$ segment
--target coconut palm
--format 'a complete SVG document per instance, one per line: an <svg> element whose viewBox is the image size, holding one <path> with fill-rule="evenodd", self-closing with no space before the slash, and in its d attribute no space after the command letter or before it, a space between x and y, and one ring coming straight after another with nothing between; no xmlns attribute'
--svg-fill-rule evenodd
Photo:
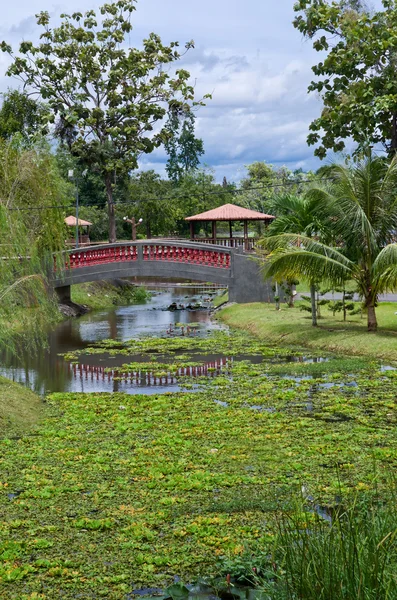
<svg viewBox="0 0 397 600"><path fill-rule="evenodd" d="M383 158L370 157L354 166L333 165L328 171L328 176L333 178L329 187L314 187L306 194L327 214L329 238L334 240L333 245L327 245L309 236L297 235L294 231L272 235L264 240L264 246L270 253L265 275L287 278L292 277L306 277L309 281L320 280L335 286L343 285L349 278L356 282L368 314L368 331L377 331L376 306L379 293L397 289L397 245L394 241L397 234L397 157L389 165Z"/></svg>
<svg viewBox="0 0 397 600"><path fill-rule="evenodd" d="M278 217L272 222L267 231L267 236L279 236L287 233L296 234L310 238L314 236L323 238L327 231L326 223L324 217L324 213L317 198L313 195L307 194L302 195L292 194L281 194L273 198L270 209L272 213ZM312 311L312 321L313 325L317 325L316 294L316 283L317 277L313 279L309 279ZM294 280L296 276L292 276L290 280ZM265 240L264 244L266 248L267 243Z"/></svg>

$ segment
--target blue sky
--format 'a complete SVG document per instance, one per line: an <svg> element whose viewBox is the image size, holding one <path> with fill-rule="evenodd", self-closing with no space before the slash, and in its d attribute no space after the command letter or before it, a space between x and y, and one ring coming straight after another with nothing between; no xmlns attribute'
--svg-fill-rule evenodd
<svg viewBox="0 0 397 600"><path fill-rule="evenodd" d="M130 44L137 45L151 30L161 35L164 42L175 40L182 42L194 39L196 47L184 58L184 67L189 70L196 85L197 95L212 93L213 99L197 113L196 134L203 139L206 152L203 162L214 168L218 181L225 175L230 180L238 180L245 175L245 165L257 160L264 160L278 166L285 165L291 168L316 169L320 164L306 143L309 122L321 111L321 101L316 95L307 93L307 86L311 79L311 67L320 57L292 26L294 0L201 0L197 2L186 0L139 0L133 19L134 29L130 37ZM34 14L47 9L54 17L63 12L83 11L100 6L103 2L99 0L71 0L54 2L50 0L18 0L7 5L7 11L3 11L0 36L16 48L21 39L35 39L37 35ZM163 150L159 149L141 162L141 166L163 172L166 158ZM6 57L0 54L0 91L18 84L3 76L7 63Z"/></svg>

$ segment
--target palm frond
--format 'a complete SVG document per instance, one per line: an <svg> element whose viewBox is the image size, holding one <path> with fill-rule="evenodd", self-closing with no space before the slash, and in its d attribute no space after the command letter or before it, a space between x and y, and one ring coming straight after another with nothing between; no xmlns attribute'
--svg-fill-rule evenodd
<svg viewBox="0 0 397 600"><path fill-rule="evenodd" d="M379 293L387 291L395 291L397 288L397 244L394 243L384 247L377 257L372 267L372 278L375 283L378 294Z"/></svg>
<svg viewBox="0 0 397 600"><path fill-rule="evenodd" d="M302 235L286 233L265 238L260 241L260 247L272 253L273 252L279 249L289 250L298 249L302 249L307 252L317 254L331 259L341 264L348 269L353 269L353 263L343 253L336 249L320 242L313 238Z"/></svg>
<svg viewBox="0 0 397 600"><path fill-rule="evenodd" d="M294 250L278 249L268 257L267 262L263 270L265 277L274 277L287 279L303 277L310 281L322 281L337 286L341 285L349 278L353 277L354 267L342 263L329 256L306 250L298 249Z"/></svg>

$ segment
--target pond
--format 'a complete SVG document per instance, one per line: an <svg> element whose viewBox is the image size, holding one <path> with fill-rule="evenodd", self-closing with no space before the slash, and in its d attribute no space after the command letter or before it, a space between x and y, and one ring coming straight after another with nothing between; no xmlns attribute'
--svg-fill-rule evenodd
<svg viewBox="0 0 397 600"><path fill-rule="evenodd" d="M14 381L26 385L43 396L53 392L109 392L118 391L150 394L156 391L176 391L180 389L175 380L156 379L131 372L128 381L119 381L113 377L118 366L126 362L126 357L112 356L105 352L94 356L82 355L77 366L64 359L61 354L83 349L99 341L106 339L122 341L144 336L161 337L183 335L203 337L210 331L221 329L221 325L210 319L211 300L216 292L212 288L203 286L198 287L175 285L167 288L154 286L150 288L153 297L145 304L116 307L112 310L91 312L77 319L70 319L59 324L48 336L48 347L37 350L34 355L23 354L19 356L3 354L1 361L0 374ZM204 357L209 365L223 358L222 356ZM135 355L134 362L139 362L143 358ZM199 305L199 309L193 310L186 307Z"/></svg>

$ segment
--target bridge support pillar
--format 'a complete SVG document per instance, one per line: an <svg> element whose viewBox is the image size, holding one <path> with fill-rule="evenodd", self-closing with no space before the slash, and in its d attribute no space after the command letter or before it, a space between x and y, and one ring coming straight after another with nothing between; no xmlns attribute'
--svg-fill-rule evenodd
<svg viewBox="0 0 397 600"><path fill-rule="evenodd" d="M71 287L70 285L66 285L64 286L55 288L56 294L57 292L58 301L60 304L69 303L71 302Z"/></svg>
<svg viewBox="0 0 397 600"><path fill-rule="evenodd" d="M265 302L269 303L274 301L274 294L271 280L265 280L262 272L263 264L263 260L254 258L236 250L233 257L233 276L229 286L229 301L239 303Z"/></svg>

